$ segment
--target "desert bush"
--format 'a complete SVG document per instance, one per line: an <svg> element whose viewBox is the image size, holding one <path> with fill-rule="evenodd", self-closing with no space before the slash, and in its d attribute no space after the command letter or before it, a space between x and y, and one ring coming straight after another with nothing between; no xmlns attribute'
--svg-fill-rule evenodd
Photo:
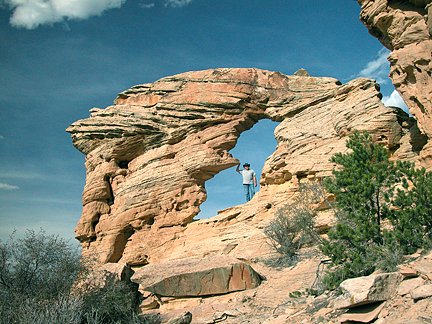
<svg viewBox="0 0 432 324"><path fill-rule="evenodd" d="M68 242L54 235L48 235L42 230L36 232L28 229L22 239L16 239L13 234L6 243L0 242L0 323L9 324L120 324L156 323L145 319L139 318L134 312L138 294L125 282L108 281L104 286L94 286L83 289L78 293L74 287L77 281L86 276L91 270L88 263L83 261L78 250L73 248Z"/></svg>
<svg viewBox="0 0 432 324"><path fill-rule="evenodd" d="M86 315L87 324L108 323L136 323L137 319L134 310L137 300L137 292L131 289L130 285L122 281L116 281L110 280L103 286L90 286L84 290L86 292L82 295L84 312Z"/></svg>
<svg viewBox="0 0 432 324"><path fill-rule="evenodd" d="M32 230L27 230L23 238L16 240L14 232L6 243L0 242L0 308L8 323L20 322L17 318L19 312L14 312L25 306L38 305L39 309L43 304L59 302L59 296L68 294L72 286L76 276L80 271L81 267L79 251L72 248L68 242L56 236L48 235L42 230L37 233Z"/></svg>
<svg viewBox="0 0 432 324"><path fill-rule="evenodd" d="M301 248L313 242L316 243L320 238L314 226L314 220L316 213L312 206L321 194L319 183L301 184L299 194L291 203L286 205L277 211L276 216L264 230L270 245L280 256L275 263L278 264L293 264L298 258L298 253Z"/></svg>
<svg viewBox="0 0 432 324"><path fill-rule="evenodd" d="M19 323L26 324L32 323L33 324L78 324L82 323L82 316L83 314L82 309L83 303L81 297L70 295L61 295L55 300L53 299L48 302L41 302L40 300L30 299L24 300L21 305L18 306L16 315Z"/></svg>
<svg viewBox="0 0 432 324"><path fill-rule="evenodd" d="M281 209L276 217L265 230L271 245L274 249L289 260L295 260L299 249L309 241L318 242L321 251L331 259L330 268L320 280L328 288L335 288L345 279L368 275L377 270L392 271L402 262L404 255L412 253L421 248L430 248L432 244L432 173L422 168L416 168L414 164L409 162L393 162L389 160L389 152L385 147L373 143L371 135L354 131L347 141L348 153L337 153L329 160L337 165L333 172L333 177L325 179L323 188L316 183L311 186L301 188L299 196L290 204ZM313 220L315 216L313 205L317 198L325 199L325 192L330 193L336 197L334 205L329 203L338 221L335 227L329 230L327 239L320 239L313 227Z"/></svg>

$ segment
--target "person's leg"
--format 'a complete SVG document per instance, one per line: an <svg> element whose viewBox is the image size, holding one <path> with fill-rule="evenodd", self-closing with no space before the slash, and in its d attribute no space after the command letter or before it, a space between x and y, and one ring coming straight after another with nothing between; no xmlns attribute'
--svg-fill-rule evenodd
<svg viewBox="0 0 432 324"><path fill-rule="evenodd" d="M250 184L249 187L249 194L251 200L255 194L255 188L253 184Z"/></svg>
<svg viewBox="0 0 432 324"><path fill-rule="evenodd" d="M243 184L245 194L246 198L246 202L250 201L249 186L248 184Z"/></svg>

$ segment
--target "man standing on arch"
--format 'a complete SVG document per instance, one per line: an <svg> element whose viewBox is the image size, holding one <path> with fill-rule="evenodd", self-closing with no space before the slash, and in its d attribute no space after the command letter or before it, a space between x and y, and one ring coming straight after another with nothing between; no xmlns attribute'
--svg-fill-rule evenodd
<svg viewBox="0 0 432 324"><path fill-rule="evenodd" d="M243 185L247 202L251 200L255 193L255 188L257 185L256 175L254 170L250 168L250 164L245 162L244 166L243 164L244 170L240 170L239 168L240 166L240 162L237 166L236 171L242 175L243 179Z"/></svg>

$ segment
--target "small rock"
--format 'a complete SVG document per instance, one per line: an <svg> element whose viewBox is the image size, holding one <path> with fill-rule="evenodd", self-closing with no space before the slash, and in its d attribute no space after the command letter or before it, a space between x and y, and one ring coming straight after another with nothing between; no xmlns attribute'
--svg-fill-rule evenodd
<svg viewBox="0 0 432 324"><path fill-rule="evenodd" d="M432 296L432 284L428 284L430 285L424 285L416 288L410 291L410 294L413 299L416 300L425 298L430 297Z"/></svg>
<svg viewBox="0 0 432 324"><path fill-rule="evenodd" d="M419 277L417 278L415 278L402 281L397 290L398 295L403 296L409 293L410 293L410 291L416 288L425 284L425 280L423 278Z"/></svg>
<svg viewBox="0 0 432 324"><path fill-rule="evenodd" d="M151 309L156 309L160 307L160 302L158 298L154 295L152 294L146 298L140 303L139 307L141 311L145 311Z"/></svg>
<svg viewBox="0 0 432 324"><path fill-rule="evenodd" d="M185 312L179 316L171 319L166 323L168 324L190 324L192 320L192 314L189 312Z"/></svg>
<svg viewBox="0 0 432 324"><path fill-rule="evenodd" d="M386 309L384 309L379 313L378 318L383 318L388 316L389 315L389 311Z"/></svg>
<svg viewBox="0 0 432 324"><path fill-rule="evenodd" d="M416 270L409 267L405 267L400 270L400 273L405 277L416 277L418 276L418 272Z"/></svg>
<svg viewBox="0 0 432 324"><path fill-rule="evenodd" d="M377 319L385 304L384 302L380 303L377 303L360 306L351 309L346 313L340 316L341 323L349 321L352 321L364 323L369 323Z"/></svg>

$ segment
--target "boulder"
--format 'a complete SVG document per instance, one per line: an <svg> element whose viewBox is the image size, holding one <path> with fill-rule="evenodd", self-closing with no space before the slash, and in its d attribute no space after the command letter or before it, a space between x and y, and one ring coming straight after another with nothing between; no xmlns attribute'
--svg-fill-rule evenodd
<svg viewBox="0 0 432 324"><path fill-rule="evenodd" d="M393 297L397 293L397 288L403 277L400 273L386 273L382 274L378 274L345 280L345 281L341 283L340 288L343 294L335 300L334 307L338 309L356 307L365 304L384 301Z"/></svg>
<svg viewBox="0 0 432 324"><path fill-rule="evenodd" d="M108 284L112 284L118 282L122 282L131 283L130 279L134 272L132 269L125 264L121 263L109 263L101 265L92 268L87 277L83 281L78 283L77 286L79 288L96 287L103 288Z"/></svg>
<svg viewBox="0 0 432 324"><path fill-rule="evenodd" d="M432 280L432 252L427 255L423 257L420 261L421 262L417 262L413 267L419 273L425 276L430 280Z"/></svg>
<svg viewBox="0 0 432 324"><path fill-rule="evenodd" d="M131 280L139 285L141 290L148 291L161 296L181 297L190 296L204 296L221 294L254 288L260 284L261 280L260 276L247 264L236 259L223 256L218 256L202 259L196 259L192 258L158 263L153 265L151 264L141 268L132 276Z"/></svg>
<svg viewBox="0 0 432 324"><path fill-rule="evenodd" d="M418 276L418 272L414 269L410 267L404 267L400 269L400 273L405 277L408 278L412 277L416 277Z"/></svg>

